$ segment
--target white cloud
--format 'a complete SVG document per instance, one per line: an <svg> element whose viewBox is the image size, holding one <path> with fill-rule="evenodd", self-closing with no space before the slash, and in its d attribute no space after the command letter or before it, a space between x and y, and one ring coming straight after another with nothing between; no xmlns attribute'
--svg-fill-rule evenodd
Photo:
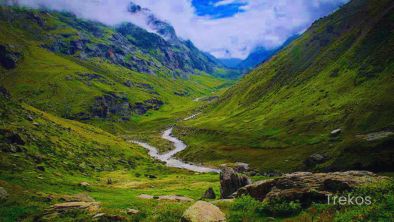
<svg viewBox="0 0 394 222"><path fill-rule="evenodd" d="M223 0L215 3L214 2L214 6L217 7L231 4L236 3L240 3L245 1L237 0Z"/></svg>
<svg viewBox="0 0 394 222"><path fill-rule="evenodd" d="M338 6L338 4L349 0L243 0L241 1L247 3L241 9L246 11L233 16L217 19L213 19L209 17L196 16L195 10L190 0L179 0L175 1L171 0L134 0L139 4L150 9L160 17L169 21L175 28L177 32L181 37L191 40L201 49L209 52L218 57L231 57L244 58L257 46L263 46L267 48L274 48L279 46L291 36L304 30L316 19L326 14ZM232 3L238 0L224 0L215 4L223 5Z"/></svg>
<svg viewBox="0 0 394 222"><path fill-rule="evenodd" d="M217 57L231 57L244 58L257 46L262 46L268 48L272 48L280 46L287 38L306 29L314 20L328 13L337 7L341 3L347 2L349 0L223 0L216 3L216 6L230 4L236 2L242 2L247 3L241 9L245 11L229 17L214 19L208 16L197 16L191 0L134 0L134 2L153 11L158 17L167 21L173 25L178 35L183 38L192 40L198 48L211 53ZM84 18L97 20L106 24L113 25L125 21L129 21L146 28L143 19L131 15L127 12L126 7L131 0L87 0L83 1L77 0L20 0L22 3L37 7L43 5L58 10L64 10L73 11L76 15Z"/></svg>

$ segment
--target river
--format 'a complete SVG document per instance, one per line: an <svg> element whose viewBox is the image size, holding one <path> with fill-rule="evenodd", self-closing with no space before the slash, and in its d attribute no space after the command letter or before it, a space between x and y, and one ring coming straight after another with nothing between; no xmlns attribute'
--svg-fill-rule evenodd
<svg viewBox="0 0 394 222"><path fill-rule="evenodd" d="M166 140L171 141L176 148L163 154L159 153L157 148L148 144L148 143L137 141L130 141L141 146L148 150L149 155L154 158L165 162L167 166L172 167L185 169L196 172L203 172L201 173L214 172L219 173L220 170L212 168L202 166L190 163L182 162L184 161L174 158L177 153L182 151L186 149L187 145L182 141L172 135L173 127L171 127L163 132L161 137Z"/></svg>

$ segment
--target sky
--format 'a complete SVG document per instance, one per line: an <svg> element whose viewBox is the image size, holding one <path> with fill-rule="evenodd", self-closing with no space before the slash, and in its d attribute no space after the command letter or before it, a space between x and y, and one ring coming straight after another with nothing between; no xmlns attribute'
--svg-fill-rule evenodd
<svg viewBox="0 0 394 222"><path fill-rule="evenodd" d="M257 47L263 47L267 49L273 49L281 46L288 38L305 31L316 19L328 15L349 0L83 0L17 0L22 4L36 8L44 6L51 9L70 11L82 18L94 20L110 25L114 25L124 22L131 22L149 30L143 18L131 14L126 10L130 1L149 9L159 18L171 24L175 28L177 35L183 39L192 41L198 48L219 58L237 58L244 59Z"/></svg>

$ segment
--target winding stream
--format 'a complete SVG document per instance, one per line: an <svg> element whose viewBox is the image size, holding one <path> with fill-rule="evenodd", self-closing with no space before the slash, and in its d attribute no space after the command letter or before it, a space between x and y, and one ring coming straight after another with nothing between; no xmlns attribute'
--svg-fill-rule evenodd
<svg viewBox="0 0 394 222"><path fill-rule="evenodd" d="M186 169L191 171L200 172L214 172L219 173L220 171L218 169L210 168L189 163L184 162L173 157L176 154L186 149L187 145L182 141L177 138L172 136L173 127L171 127L163 132L162 137L161 135L162 138L171 142L174 144L175 149L174 149L163 154L159 153L157 148L146 143L138 141L130 141L141 146L148 150L149 155L154 158L165 162L167 166L172 167Z"/></svg>

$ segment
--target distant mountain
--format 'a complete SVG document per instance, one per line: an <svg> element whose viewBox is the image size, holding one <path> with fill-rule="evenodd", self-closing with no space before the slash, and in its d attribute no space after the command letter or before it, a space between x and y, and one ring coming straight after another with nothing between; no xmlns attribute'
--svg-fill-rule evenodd
<svg viewBox="0 0 394 222"><path fill-rule="evenodd" d="M187 142L192 141L196 146L190 145L181 157L190 160L212 161L212 163L231 161L242 161L266 171L367 169L375 171L392 171L394 167L394 99L394 83L393 79L394 67L394 2L390 0L353 0L332 14L316 21L308 30L269 60L252 71L238 83L227 91L198 118L184 123L178 130L179 135L185 135L182 139Z"/></svg>
<svg viewBox="0 0 394 222"><path fill-rule="evenodd" d="M280 47L269 50L263 47L258 47L252 51L250 55L244 60L238 64L238 68L242 69L243 70L249 70L254 68L258 65L266 61L282 49L288 45L297 38L298 38L299 35L294 35L285 41Z"/></svg>
<svg viewBox="0 0 394 222"><path fill-rule="evenodd" d="M235 58L219 58L218 60L225 66L231 68L238 68L240 63L244 60L236 58Z"/></svg>

